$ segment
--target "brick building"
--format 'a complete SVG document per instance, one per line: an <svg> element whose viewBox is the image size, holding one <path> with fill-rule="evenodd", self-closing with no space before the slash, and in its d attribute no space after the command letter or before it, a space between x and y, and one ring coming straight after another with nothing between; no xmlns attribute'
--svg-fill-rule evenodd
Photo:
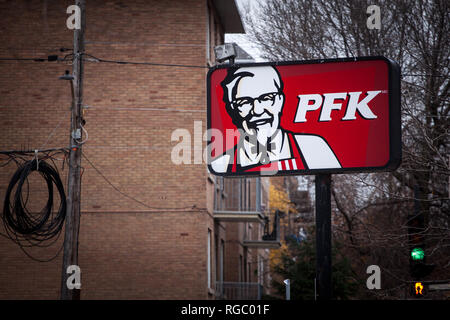
<svg viewBox="0 0 450 320"><path fill-rule="evenodd" d="M203 143L201 134L206 128L206 68L136 65L98 62L94 57L108 60L148 62L192 66L214 65L214 46L224 42L224 33L244 33L238 11L233 1L220 0L122 1L88 0L86 12L86 53L90 55L84 66L84 116L89 140L83 145L81 211L81 222L79 238L79 263L82 273L81 299L198 299L237 298L257 288L259 296L269 288L267 260L269 248L276 247L276 241L270 244L261 242L264 213L268 207L268 179L219 179L209 174L205 163L196 160ZM65 61L0 60L0 150L38 149L66 147L68 142L71 96L68 82L57 79L67 70L71 70L69 55ZM51 54L65 55L71 52L58 49L73 47L73 31L66 27L66 9L73 1L20 1L0 1L2 15L0 39L0 58L45 58ZM58 299L60 294L62 254L47 262L37 262L26 256L14 242L0 236L0 299ZM173 133L178 129L188 130L192 147L191 162L178 165L171 160L173 148L182 139ZM30 195L29 208L40 210L48 196L38 175L30 176ZM17 166L1 157L0 180L0 198L4 198L7 185ZM56 255L62 244L63 233L53 246L46 248L26 248L27 254L46 260ZM62 161L56 161L66 186L67 167L63 170ZM0 232L6 234L2 225Z"/></svg>

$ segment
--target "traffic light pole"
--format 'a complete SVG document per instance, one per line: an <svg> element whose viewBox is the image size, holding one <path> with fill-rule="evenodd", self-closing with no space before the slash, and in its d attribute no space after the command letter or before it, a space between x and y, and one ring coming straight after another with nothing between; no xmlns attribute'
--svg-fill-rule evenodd
<svg viewBox="0 0 450 320"><path fill-rule="evenodd" d="M435 264L426 264L425 245L425 222L424 211L422 207L421 201L423 201L423 197L419 185L414 185L414 209L412 214L408 216L408 230L409 248L410 272L413 286L411 289L411 295L417 298L421 298L425 296L424 278L428 276L434 270Z"/></svg>
<svg viewBox="0 0 450 320"><path fill-rule="evenodd" d="M316 226L316 272L317 286L318 300L331 300L332 296L332 285L331 274L332 270L331 243L331 174L317 174L315 177L315 202L316 210L315 214Z"/></svg>

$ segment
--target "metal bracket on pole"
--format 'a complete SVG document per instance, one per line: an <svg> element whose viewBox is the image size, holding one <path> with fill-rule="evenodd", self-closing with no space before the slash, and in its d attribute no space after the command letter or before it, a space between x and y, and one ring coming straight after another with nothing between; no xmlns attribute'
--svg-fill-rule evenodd
<svg viewBox="0 0 450 320"><path fill-rule="evenodd" d="M81 139L81 129L78 128L73 131L72 132L71 137L72 135L72 139L77 140Z"/></svg>

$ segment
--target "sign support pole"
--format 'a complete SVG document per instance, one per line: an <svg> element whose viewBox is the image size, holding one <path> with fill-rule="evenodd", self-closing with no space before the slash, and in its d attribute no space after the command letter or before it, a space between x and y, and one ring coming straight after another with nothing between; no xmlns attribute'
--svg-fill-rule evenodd
<svg viewBox="0 0 450 320"><path fill-rule="evenodd" d="M331 300L332 296L332 290L331 273L332 269L331 260L331 182L331 174L317 174L315 177L315 202L316 210L315 214L316 232L316 268L317 290L319 300Z"/></svg>

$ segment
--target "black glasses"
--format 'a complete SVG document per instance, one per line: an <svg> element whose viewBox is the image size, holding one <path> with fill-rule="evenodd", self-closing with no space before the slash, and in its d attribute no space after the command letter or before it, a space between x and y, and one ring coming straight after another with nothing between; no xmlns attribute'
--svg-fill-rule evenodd
<svg viewBox="0 0 450 320"><path fill-rule="evenodd" d="M235 107L239 108L248 107L253 107L254 105L255 100L256 100L261 103L261 102L266 101L271 101L272 103L275 101L275 97L281 93L277 92L272 92L270 93L266 93L256 98L246 97L238 98L232 101L232 105Z"/></svg>

